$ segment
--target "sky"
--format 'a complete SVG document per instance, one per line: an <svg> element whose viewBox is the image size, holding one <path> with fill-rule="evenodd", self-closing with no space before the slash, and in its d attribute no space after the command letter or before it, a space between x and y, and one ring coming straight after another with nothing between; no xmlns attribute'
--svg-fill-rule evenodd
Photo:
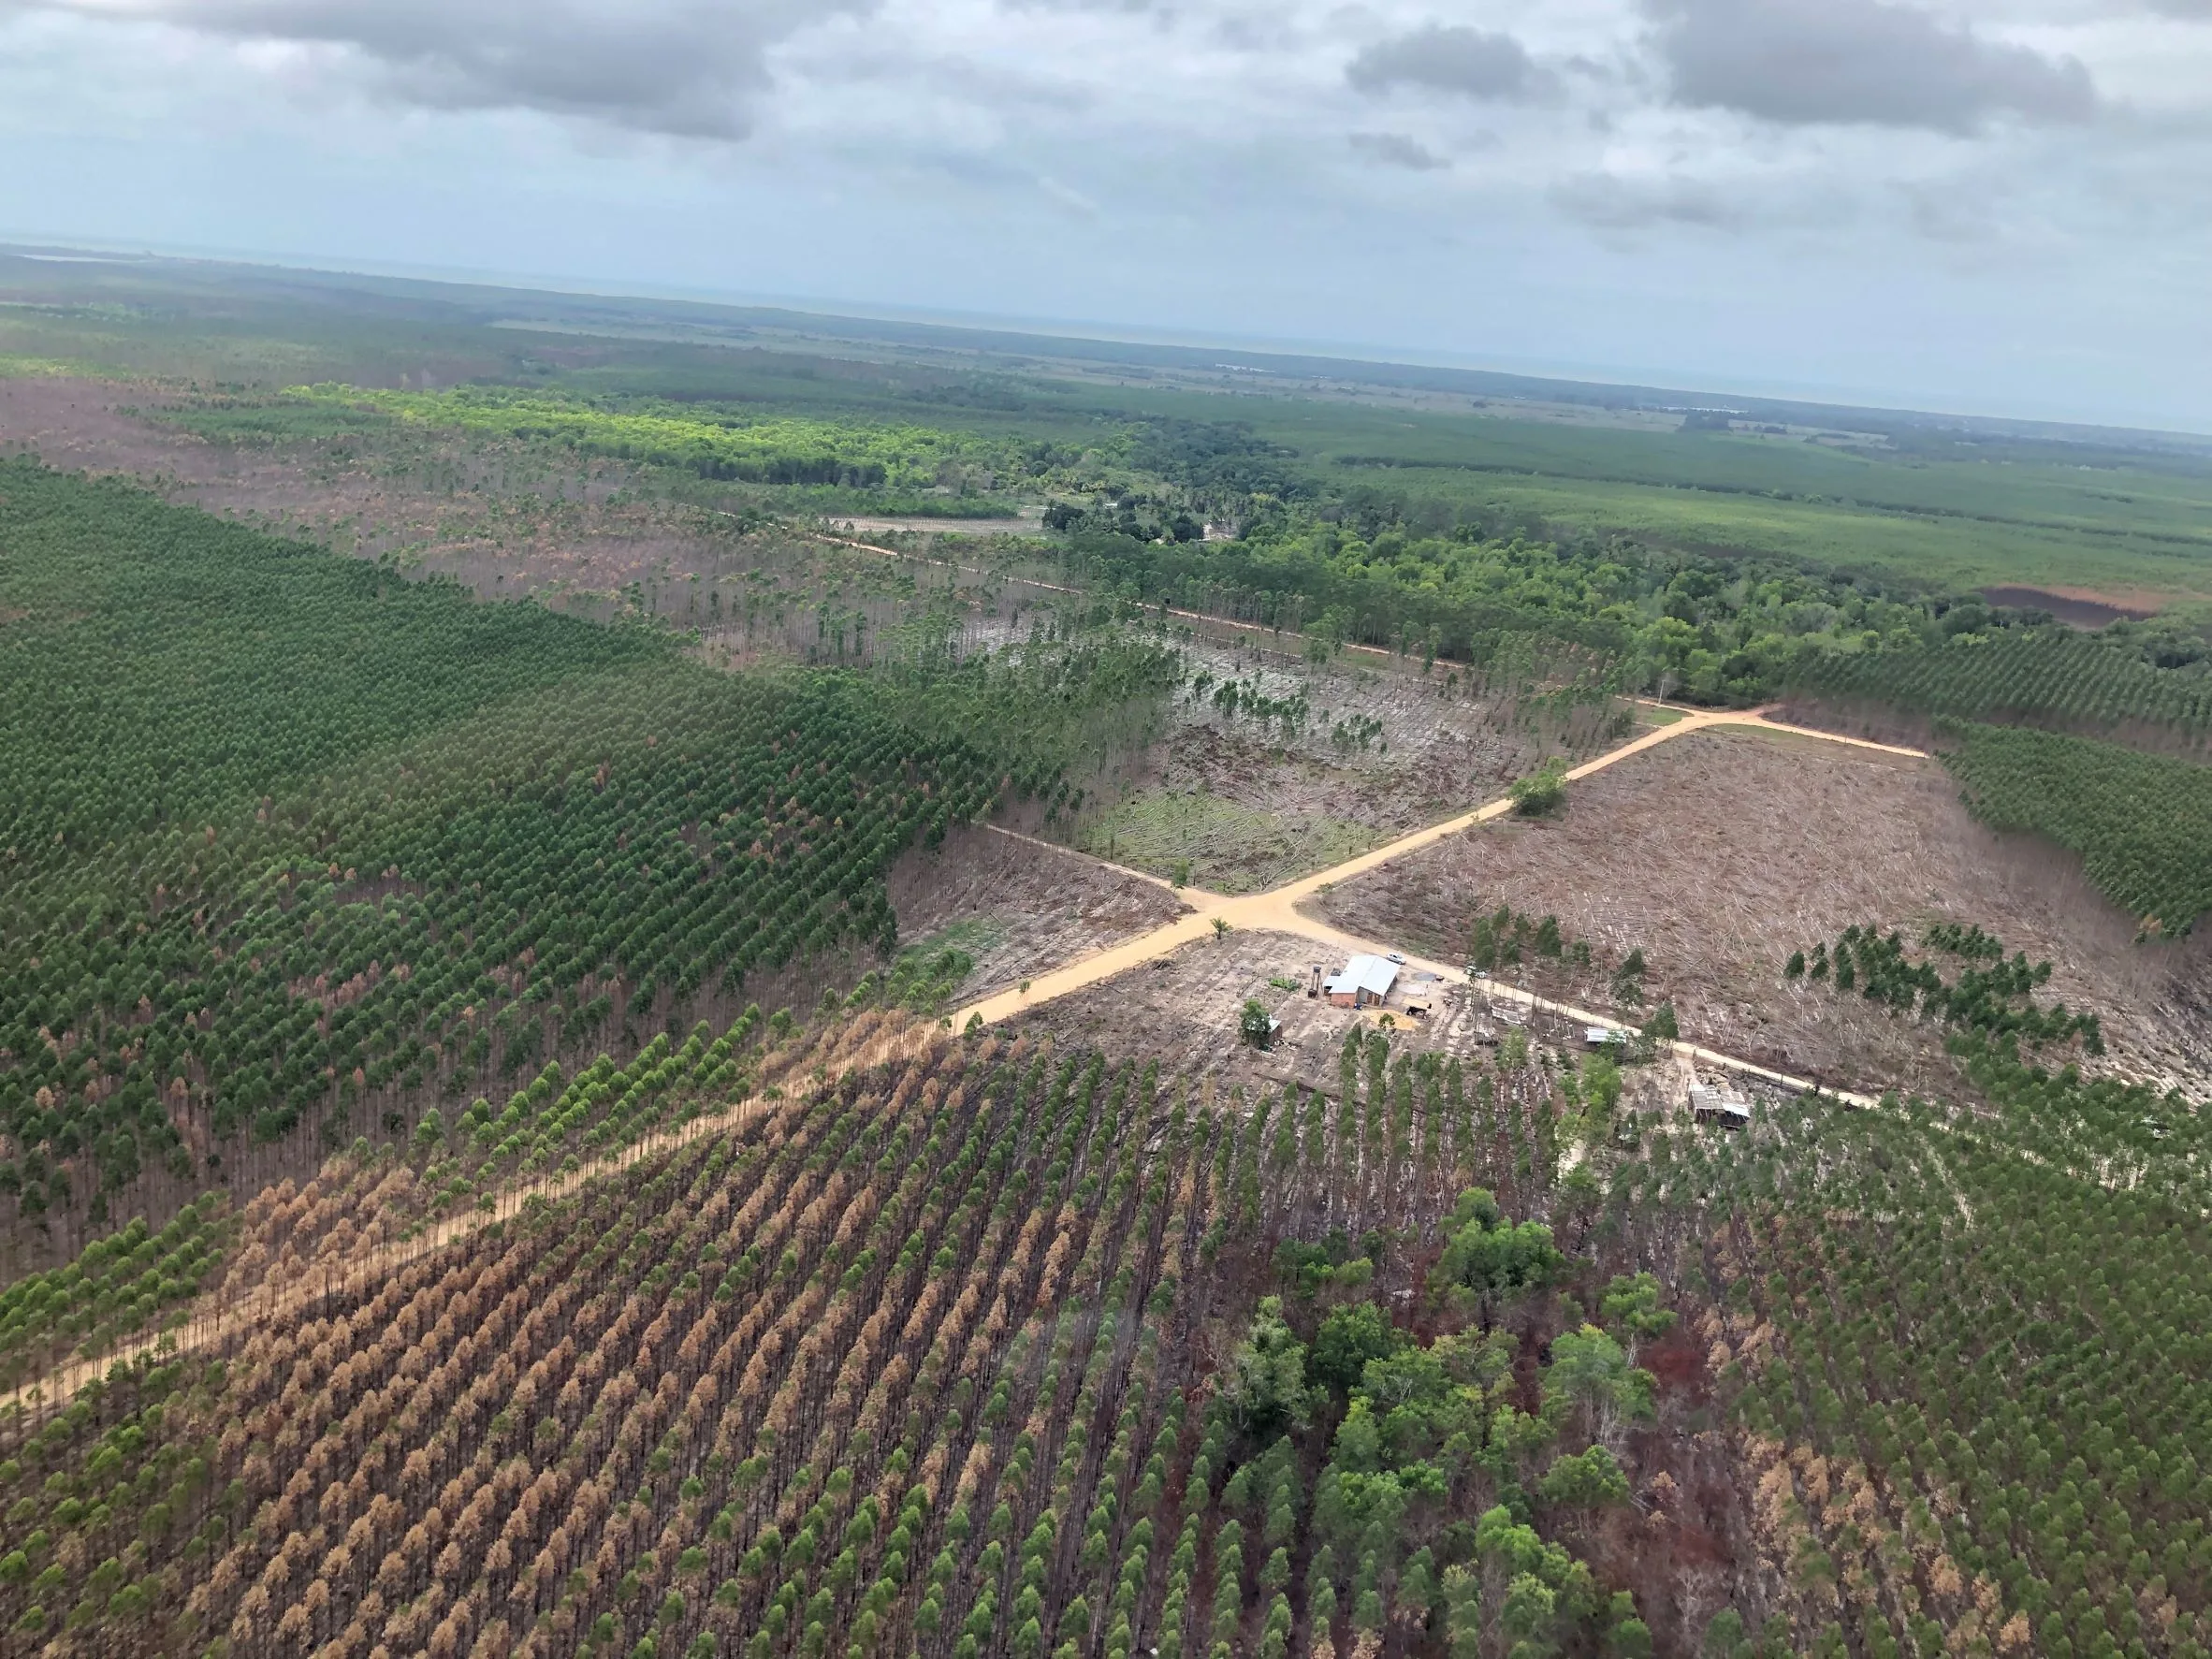
<svg viewBox="0 0 2212 1659"><path fill-rule="evenodd" d="M0 236L264 255L342 268L433 270L1337 348L1681 386L2212 431L2212 0L0 0Z"/></svg>

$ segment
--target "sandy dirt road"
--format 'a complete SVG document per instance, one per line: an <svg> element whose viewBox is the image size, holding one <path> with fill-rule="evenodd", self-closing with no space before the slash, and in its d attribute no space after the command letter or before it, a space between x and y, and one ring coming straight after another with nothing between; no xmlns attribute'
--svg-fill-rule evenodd
<svg viewBox="0 0 2212 1659"><path fill-rule="evenodd" d="M1306 913L1300 906L1329 888L1510 812L1511 798L1502 797L1269 892L1232 897L1192 888L1177 890L1190 910L1162 927L1065 965L1017 987L962 1008L953 1018L956 1030L978 1019L987 1026L1106 980L1216 933L1218 926L1274 931L1304 937L1342 953L1391 954L1388 943L1359 938ZM1688 733L1726 725L1745 726L1922 759L1923 751L1769 720L1763 711L1669 710L1681 717L1566 772L1568 781L1579 779ZM1671 1045L1677 1056L1806 1091L1816 1083L1683 1041ZM1490 996L1520 1002L1590 1026L1620 1030L1628 1028L1613 1017L1545 999L1494 982L1486 987ZM1461 982L1464 970L1442 963L1405 957L1406 967L1437 973L1447 984ZM1871 1105L1870 1097L1835 1090L1829 1093L1853 1104Z"/></svg>
<svg viewBox="0 0 2212 1659"><path fill-rule="evenodd" d="M733 1132L761 1118L778 1100L762 1091L580 1164L576 1169L514 1185L495 1194L491 1207L466 1211L425 1225L416 1233L350 1259L342 1271L317 1267L283 1280L269 1279L235 1299L210 1292L192 1304L188 1322L175 1329L145 1333L95 1359L76 1360L0 1396L0 1411L66 1401L86 1384L143 1355L168 1356L208 1348L263 1322L301 1315L327 1297L365 1293L388 1275L496 1224L515 1218L535 1204L557 1201L593 1181L706 1137ZM910 1057L944 1038L939 1026L902 1017L878 1026L857 1042L803 1051L776 1073L787 1080L798 1065L820 1058L833 1075Z"/></svg>

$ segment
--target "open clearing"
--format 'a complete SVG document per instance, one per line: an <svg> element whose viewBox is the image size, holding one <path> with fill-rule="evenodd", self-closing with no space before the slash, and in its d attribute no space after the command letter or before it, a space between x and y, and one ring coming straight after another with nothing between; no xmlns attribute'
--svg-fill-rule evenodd
<svg viewBox="0 0 2212 1659"><path fill-rule="evenodd" d="M1217 1079L1223 1087L1295 1081L1308 1087L1336 1091L1340 1051L1352 1026L1375 1027L1375 1013L1339 1008L1303 994L1312 964L1327 961L1327 953L1313 940L1287 933L1237 930L1217 939L1204 939L1077 994L1045 1004L1016 1021L1015 1029L1049 1030L1068 1041L1099 1045L1113 1054L1157 1055L1164 1072ZM1433 1015L1426 1021L1410 1021L1398 996L1392 1043L1466 1056L1495 1046L1506 1027L1463 987L1440 987ZM1259 999L1282 1025L1273 1048L1263 1053L1236 1041L1238 1021L1245 999Z"/></svg>
<svg viewBox="0 0 2212 1659"><path fill-rule="evenodd" d="M1780 970L1790 951L1870 922L1909 935L1938 919L1980 926L2055 970L2040 998L2099 1013L2117 1070L2168 1084L2212 1070L2212 1020L2205 940L2163 948L2133 945L2132 925L2089 889L2074 859L2036 841L1993 834L1972 821L1938 764L1781 734L1728 727L1695 731L1574 785L1563 814L1549 822L1502 819L1332 889L1317 908L1334 924L1449 959L1463 955L1476 918L1506 904L1531 915L1556 914L1566 932L1646 953L1651 997L1674 1001L1684 1037L1768 1065L1846 1083L1957 1086L1939 1029L1891 1017L1826 985L1785 983ZM1529 986L1550 996L1582 990L1563 976L1555 986L1532 968Z"/></svg>
<svg viewBox="0 0 2212 1659"><path fill-rule="evenodd" d="M1228 644L1198 634L1183 647L1197 681L1175 705L1173 729L1076 821L1070 838L1083 851L1167 877L1186 861L1189 882L1220 894L1254 894L1350 857L1493 797L1549 753L1582 754L1608 746L1620 714L1599 704L1577 709L1568 721L1538 720L1504 695L1469 696L1444 666L1373 666L1347 657L1319 666L1255 644ZM1222 711L1208 688L1232 680L1278 705L1302 700L1308 716L1302 724Z"/></svg>
<svg viewBox="0 0 2212 1659"><path fill-rule="evenodd" d="M1539 1051L1572 1052L1581 1046L1579 1024L1411 969L1403 974L1384 1005L1356 1011L1304 994L1311 967L1320 961L1332 972L1342 957L1298 935L1253 929L1199 940L1069 996L1045 1003L1010 1022L1013 1031L1050 1035L1062 1043L1096 1046L1113 1055L1158 1060L1162 1074L1256 1099L1262 1090L1291 1084L1335 1096L1341 1089L1340 1057L1348 1032L1387 1030L1393 1053L1487 1064L1518 1030ZM1682 1104L1688 1084L1700 1077L1764 1097L1774 1090L1667 1055L1661 1063L1626 1069L1623 1105L1628 1111ZM1263 1053L1239 1041L1238 1023L1246 999L1259 1000L1280 1024L1272 1046Z"/></svg>
<svg viewBox="0 0 2212 1659"><path fill-rule="evenodd" d="M1104 867L1094 860L980 826L952 830L939 851L911 850L892 868L888 895L899 921L901 945L927 950L956 948L975 959L975 968L960 987L962 996L979 996L1006 988L1037 972L1162 925L1184 909L1174 895L1153 882Z"/></svg>
<svg viewBox="0 0 2212 1659"><path fill-rule="evenodd" d="M853 662L933 600L953 599L965 646L993 633L978 610L995 611L997 635L1026 636L1027 609L1055 596L1014 585L986 601L966 587L975 573L926 566L919 553L886 562L879 551L779 528L640 490L637 469L602 457L562 458L468 433L390 427L322 438L213 440L153 416L175 396L158 387L58 375L0 376L0 449L27 449L59 469L128 476L169 501L304 538L361 558L393 558L405 573L450 575L486 599L534 596L552 608L599 620L642 610L697 634L709 659L730 668L791 662Z"/></svg>

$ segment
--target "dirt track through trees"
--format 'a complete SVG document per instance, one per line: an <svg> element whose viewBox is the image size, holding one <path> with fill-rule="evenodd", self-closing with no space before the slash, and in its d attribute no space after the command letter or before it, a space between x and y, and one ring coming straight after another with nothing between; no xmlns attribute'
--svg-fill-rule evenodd
<svg viewBox="0 0 2212 1659"><path fill-rule="evenodd" d="M762 1090L568 1170L511 1186L495 1194L489 1209L473 1209L430 1223L414 1234L356 1257L340 1272L319 1267L283 1280L269 1278L236 1299L203 1296L182 1327L146 1333L98 1357L72 1361L0 1395L0 1412L36 1403L63 1403L113 1367L151 1354L165 1357L204 1349L262 1322L299 1313L327 1297L364 1293L390 1273L486 1229L517 1217L535 1205L555 1202L591 1182L705 1137L742 1128L780 1100L764 1084ZM941 1027L895 1014L862 1034L860 1041L803 1047L776 1072L786 1079L809 1060L820 1060L834 1078L849 1069L867 1069L915 1054L942 1039Z"/></svg>

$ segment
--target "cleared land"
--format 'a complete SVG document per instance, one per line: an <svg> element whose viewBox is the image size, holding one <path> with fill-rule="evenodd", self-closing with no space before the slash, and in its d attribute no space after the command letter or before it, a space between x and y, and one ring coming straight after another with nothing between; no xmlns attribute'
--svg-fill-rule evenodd
<svg viewBox="0 0 2212 1659"><path fill-rule="evenodd" d="M1255 645L1239 648L1197 636L1184 649L1194 680L1175 705L1173 727L1077 822L1071 839L1083 851L1167 877L1186 862L1191 884L1227 895L1260 892L1336 863L1495 796L1549 752L1582 753L1605 746L1620 722L1617 709L1601 704L1581 707L1567 720L1526 717L1508 695L1467 697L1441 664L1428 674L1341 659L1322 667ZM1297 703L1305 712L1297 724L1224 709L1211 700L1211 688L1231 680L1278 706Z"/></svg>
<svg viewBox="0 0 2212 1659"><path fill-rule="evenodd" d="M617 460L464 433L414 430L397 425L295 437L211 437L159 418L174 396L155 387L63 375L0 376L0 449L30 452L56 468L130 476L169 500L366 559L391 559L405 574L451 575L488 600L534 596L553 608L595 620L645 613L697 633L706 655L724 667L793 661L845 663L867 660L872 646L934 605L969 629L974 595L963 573L844 548L793 531L638 490L638 470ZM999 606L1016 619L1041 597L1023 593Z"/></svg>
<svg viewBox="0 0 2212 1659"><path fill-rule="evenodd" d="M1312 964L1325 961L1332 972L1342 958L1299 935L1254 930L1197 940L1084 991L1046 1003L1011 1022L1015 1031L1052 1035L1059 1043L1093 1046L1113 1055L1154 1059L1164 1075L1212 1081L1217 1089L1244 1088L1248 1097L1288 1084L1334 1095L1340 1090L1340 1057L1348 1034L1387 1032L1392 1053L1476 1066L1490 1063L1515 1031L1560 1049L1579 1045L1580 1028L1551 1015L1408 969L1383 1007L1354 1011L1303 993ZM1628 1070L1623 1101L1629 1109L1681 1101L1694 1070L1671 1057L1665 1064ZM1237 1041L1238 1022L1245 1000L1259 1000L1281 1025L1264 1052ZM1426 1005L1424 1015L1409 1013L1409 1005Z"/></svg>
<svg viewBox="0 0 2212 1659"><path fill-rule="evenodd" d="M1576 785L1556 821L1500 820L1333 889L1317 907L1336 925L1445 956L1463 953L1477 918L1506 904L1531 915L1556 914L1565 931L1647 954L1651 997L1673 1000L1685 1037L1746 1057L1841 1081L1957 1086L1938 1029L1889 1016L1825 985L1785 983L1780 969L1790 951L1869 922L1909 934L1936 920L1978 925L2056 969L2041 997L2099 1013L2117 1070L2167 1083L2203 1076L2212 1055L2204 946L2135 946L2132 924L2098 898L2071 857L2030 838L1996 835L1972 822L1937 764L1733 726L1690 733ZM1562 976L1556 992L1539 976L1530 985L1552 995L1587 989Z"/></svg>
<svg viewBox="0 0 2212 1659"><path fill-rule="evenodd" d="M1037 972L1164 924L1184 909L1175 896L1155 882L1106 868L1094 860L988 828L965 826L949 833L940 851L910 850L887 879L890 901L899 920L901 944L928 953L953 948L974 959L975 967L958 987L963 996L979 996L1006 988Z"/></svg>

